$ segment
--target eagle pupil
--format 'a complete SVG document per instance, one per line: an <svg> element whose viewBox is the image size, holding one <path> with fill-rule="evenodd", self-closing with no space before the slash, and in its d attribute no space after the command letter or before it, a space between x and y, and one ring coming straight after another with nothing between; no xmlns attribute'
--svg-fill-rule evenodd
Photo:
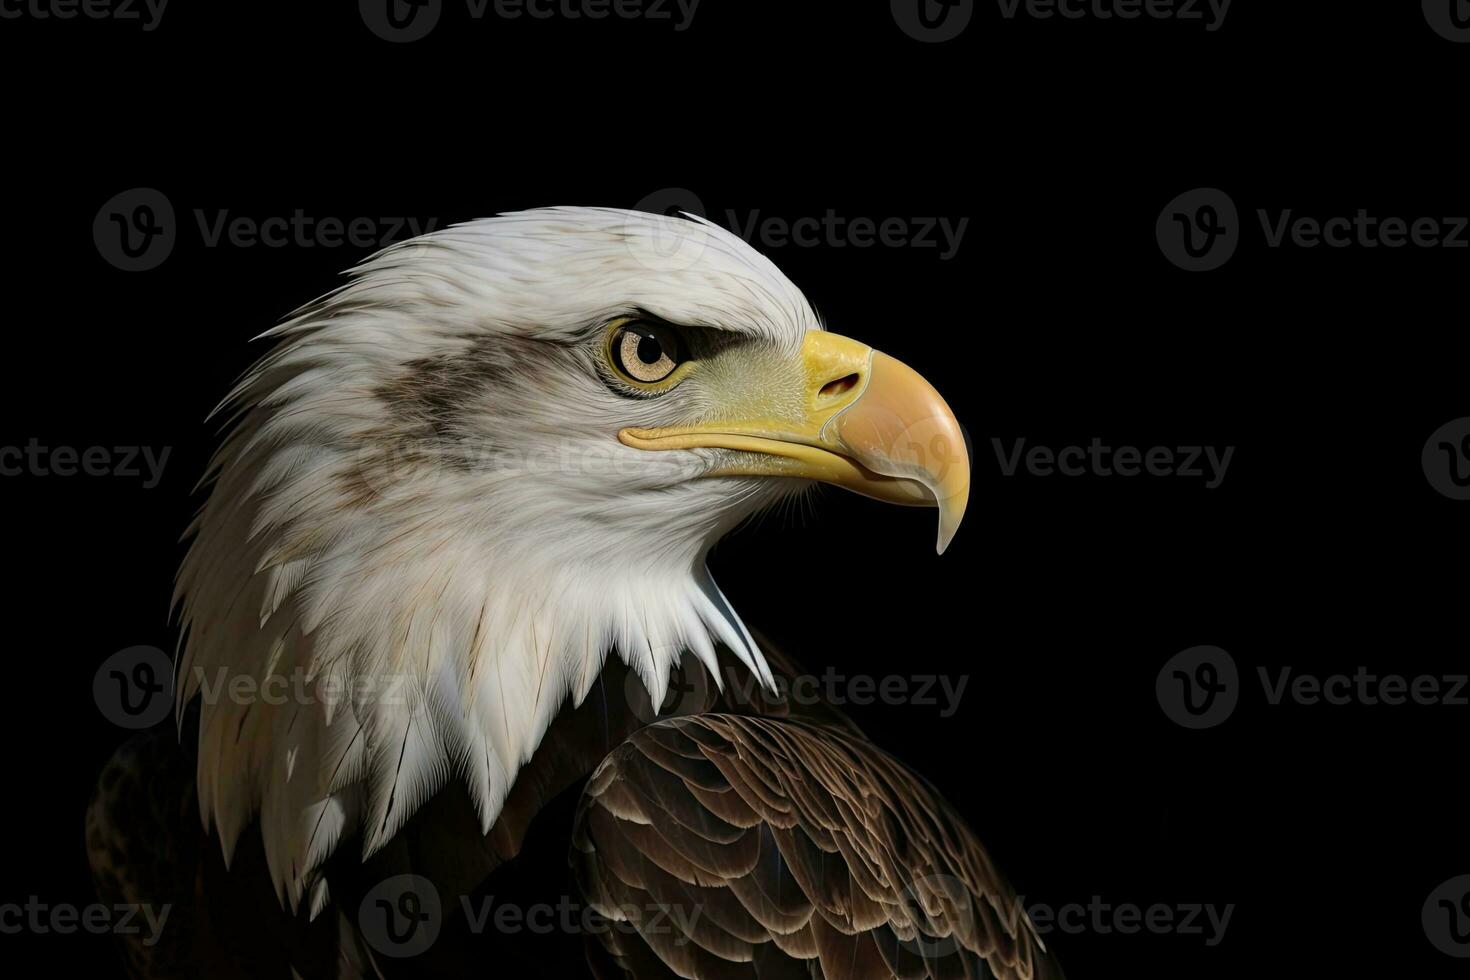
<svg viewBox="0 0 1470 980"><path fill-rule="evenodd" d="M644 364L656 364L662 356L662 348L658 340L652 336L643 336L640 341L637 348L637 355Z"/></svg>

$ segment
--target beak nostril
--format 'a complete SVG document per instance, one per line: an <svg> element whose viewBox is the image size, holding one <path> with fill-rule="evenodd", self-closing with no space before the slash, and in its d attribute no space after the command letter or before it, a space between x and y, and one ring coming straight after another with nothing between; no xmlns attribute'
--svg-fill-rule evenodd
<svg viewBox="0 0 1470 980"><path fill-rule="evenodd" d="M820 389L818 396L825 399L838 396L847 393L858 385L860 379L858 373L852 373L829 382Z"/></svg>

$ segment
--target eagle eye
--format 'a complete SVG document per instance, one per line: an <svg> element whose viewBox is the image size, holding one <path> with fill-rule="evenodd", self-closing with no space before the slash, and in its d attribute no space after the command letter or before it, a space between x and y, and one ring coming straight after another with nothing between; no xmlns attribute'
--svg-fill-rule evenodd
<svg viewBox="0 0 1470 980"><path fill-rule="evenodd" d="M639 320L625 321L615 327L610 336L609 353L614 366L625 379L640 385L656 384L669 378L685 358L681 339L677 332L667 326Z"/></svg>

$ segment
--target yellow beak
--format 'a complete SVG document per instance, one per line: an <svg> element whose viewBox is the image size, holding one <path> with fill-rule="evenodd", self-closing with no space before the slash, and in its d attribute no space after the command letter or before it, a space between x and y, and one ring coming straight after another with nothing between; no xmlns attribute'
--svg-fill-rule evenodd
<svg viewBox="0 0 1470 980"><path fill-rule="evenodd" d="M968 452L958 422L941 396L924 378L903 363L854 340L821 330L807 333L801 354L804 382L800 399L776 399L772 402L802 402L801 407L763 417L657 429L624 428L618 438L626 445L647 450L710 448L733 451L709 476L758 475L804 478L834 484L876 499L911 506L938 506L939 512L938 552L943 553L956 532L967 505L970 477Z"/></svg>

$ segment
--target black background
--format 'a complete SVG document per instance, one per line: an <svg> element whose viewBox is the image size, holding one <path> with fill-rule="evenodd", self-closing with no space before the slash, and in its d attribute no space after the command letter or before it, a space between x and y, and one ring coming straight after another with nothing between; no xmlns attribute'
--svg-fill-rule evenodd
<svg viewBox="0 0 1470 980"><path fill-rule="evenodd" d="M1418 218L1465 215L1463 86L1470 49L1435 36L1417 5L1235 2L1220 31L1181 21L1006 20L987 2L957 40L922 45L898 29L886 3L774 5L705 0L687 32L652 21L472 21L455 2L427 40L390 45L368 33L355 7L173 3L155 31L113 21L0 20L6 115L6 383L0 396L0 445L173 447L160 487L120 478L4 477L8 579L6 863L0 901L91 902L81 818L96 771L125 735L97 712L89 691L98 663L124 646L174 646L167 603L197 480L216 435L204 417L259 350L248 342L367 253L351 247L205 247L193 211L457 221L547 203L631 206L665 187L693 190L709 215L970 218L956 257L921 248L765 247L837 331L869 341L920 369L946 396L973 439L974 481L968 519L946 556L933 555L933 517L827 491L798 519L769 519L724 541L711 566L741 614L813 667L854 673L971 675L956 715L917 705L853 707L857 721L954 800L1030 902L1235 905L1223 943L1197 935L1049 934L1071 976L1458 976L1463 968L1428 944L1419 909L1435 885L1470 868L1461 818L1465 707L1267 705L1255 671L1463 673L1465 510L1426 482L1419 451L1439 425L1465 415L1464 250L1267 248L1255 211ZM991 439L1065 446L1098 436L1111 445L1237 447L1219 489L1188 478L1002 477ZM1188 732L1161 712L1153 684L1167 658L1198 643L1223 646L1242 668L1242 704L1219 728ZM1244 241L1221 270L1186 274L1162 257L1153 225L1171 197L1201 185L1225 189L1239 208ZM137 186L162 190L178 213L178 245L157 270L129 274L107 264L93 242L92 219L111 196ZM0 934L0 951L119 976L105 937Z"/></svg>

